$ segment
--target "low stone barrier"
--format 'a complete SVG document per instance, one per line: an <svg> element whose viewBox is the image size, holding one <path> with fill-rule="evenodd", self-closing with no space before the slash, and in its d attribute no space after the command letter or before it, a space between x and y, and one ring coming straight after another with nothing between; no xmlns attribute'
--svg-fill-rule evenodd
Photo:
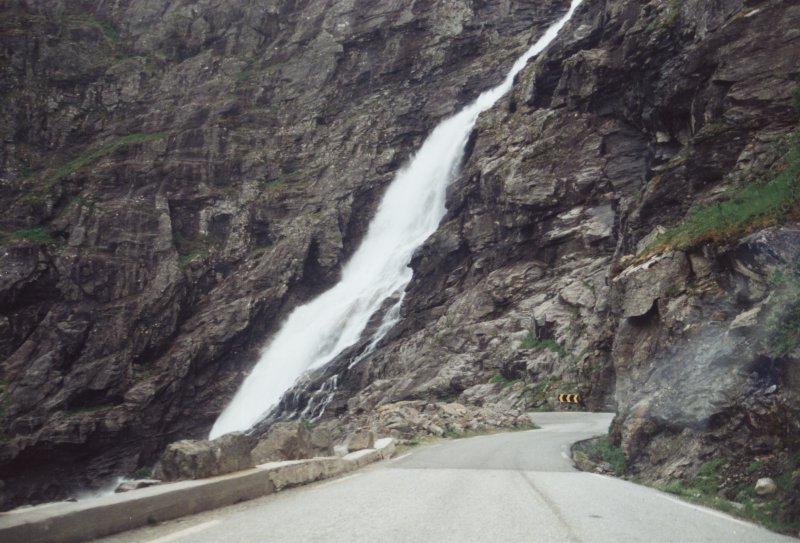
<svg viewBox="0 0 800 543"><path fill-rule="evenodd" d="M343 474L375 461L391 457L395 449L394 440L387 438L375 441L375 449L367 449L351 453L342 458L326 457L263 464L247 470L206 479L169 483L78 502L58 502L0 513L0 541L7 543L76 543L141 527L145 525L186 516L256 498L287 488L301 485Z"/></svg>

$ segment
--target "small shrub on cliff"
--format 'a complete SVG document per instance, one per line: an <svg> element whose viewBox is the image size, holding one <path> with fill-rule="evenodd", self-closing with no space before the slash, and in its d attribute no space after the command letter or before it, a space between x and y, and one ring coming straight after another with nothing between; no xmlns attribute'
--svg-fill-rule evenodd
<svg viewBox="0 0 800 543"><path fill-rule="evenodd" d="M800 255L787 270L777 270L770 278L770 283L774 290L774 305L767 319L766 330L767 334L766 343L772 355L779 357L787 354L800 346Z"/></svg>
<svg viewBox="0 0 800 543"><path fill-rule="evenodd" d="M537 339L533 334L529 333L523 340L520 345L520 349L527 350L540 350L547 349L557 353L561 356L566 356L567 352L555 339Z"/></svg>

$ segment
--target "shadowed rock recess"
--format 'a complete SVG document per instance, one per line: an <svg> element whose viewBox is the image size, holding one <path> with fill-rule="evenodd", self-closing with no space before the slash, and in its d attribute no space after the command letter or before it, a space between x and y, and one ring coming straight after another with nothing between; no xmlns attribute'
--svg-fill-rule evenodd
<svg viewBox="0 0 800 543"><path fill-rule="evenodd" d="M570 5L566 0L332 1L71 2L23 0L0 2L0 242L0 476L4 507L58 498L152 464L169 442L204 437L288 312L336 282L341 265L356 248L388 182L436 123L500 80L515 58ZM558 392L581 392L590 408L618 409L611 440L623 448L628 472L652 481L693 475L710 458L724 458L732 475L758 459L762 477L784 471L800 449L800 357L797 344L800 245L797 113L800 46L800 7L789 1L585 0L556 41L521 73L512 92L478 120L462 171L448 191L448 213L437 232L417 252L400 322L372 352L350 367L368 345L357 345L290 391L257 434L277 419L306 417L337 440L361 428L406 437L517 425L526 409L551 407ZM695 206L727 202L739 191L788 175L792 198L741 227L732 221L689 243L664 243L660 232L683 223ZM742 481L725 479L731 490Z"/></svg>

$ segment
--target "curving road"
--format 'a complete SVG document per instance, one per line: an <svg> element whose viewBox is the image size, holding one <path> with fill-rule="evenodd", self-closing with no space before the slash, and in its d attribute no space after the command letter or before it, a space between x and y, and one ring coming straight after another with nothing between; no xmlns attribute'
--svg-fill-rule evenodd
<svg viewBox="0 0 800 543"><path fill-rule="evenodd" d="M437 443L421 447L343 478L294 489L223 509L104 539L106 543L146 542L150 543L319 542L376 543L399 542L592 542L721 542L797 542L706 508L697 507L660 492L617 479L575 471L567 453L572 442L606 432L613 415L590 413L541 413L533 416L541 430L500 434Z"/></svg>

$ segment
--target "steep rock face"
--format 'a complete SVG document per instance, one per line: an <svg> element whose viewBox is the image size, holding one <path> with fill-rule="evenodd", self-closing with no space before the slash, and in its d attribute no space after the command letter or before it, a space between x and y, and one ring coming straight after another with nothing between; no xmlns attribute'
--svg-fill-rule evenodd
<svg viewBox="0 0 800 543"><path fill-rule="evenodd" d="M258 354L258 349L290 309L335 281L341 261L352 252L386 183L436 121L498 80L507 66L546 24L567 8L567 1L437 2L299 1L114 2L110 3L24 0L3 3L0 28L1 153L0 351L3 357L0 468L7 505L64 496L68 491L152 462L166 442L203 436Z"/></svg>
<svg viewBox="0 0 800 543"><path fill-rule="evenodd" d="M690 475L713 456L726 459L730 492L743 482L734 476L757 457L777 471L786 467L798 444L797 351L772 355L764 343L780 295L768 277L791 266L800 251L796 207L776 217L788 224L743 238L699 244L636 261L666 228L681 224L693 206L725 200L727 191L774 178L791 162L792 131L799 122L791 98L798 76L800 7L785 2L609 1L586 1L558 40L522 74L511 96L481 118L471 143L469 160L448 194L448 214L438 231L417 253L402 322L376 351L351 368L361 345L284 397L283 413L312 406L311 414L335 415L355 425L376 424L369 416L376 407L400 401L453 400L477 404L495 403L514 410L551 404L556 393L582 391L591 407L617 407L613 438L623 448L631 472L651 481ZM329 402L332 374L340 391Z"/></svg>
<svg viewBox="0 0 800 543"><path fill-rule="evenodd" d="M68 485L147 463L166 442L204 432L253 361L257 349L289 310L336 280L337 267L359 240L382 188L435 122L500 77L507 63L567 3L406 2L392 9L365 3L207 4L68 11L59 3L16 4L13 31L4 32L7 78L3 114L14 131L3 151L7 241L4 251L2 338L6 436L2 477L18 497L58 472ZM729 458L732 472L757 455L778 470L798 448L797 352L769 357L762 342L780 293L769 279L798 253L798 227L787 209L786 224L745 237L641 257L663 229L680 223L694 204L721 201L727 191L784 170L790 133L799 121L789 99L798 77L800 9L789 2L586 0L559 39L521 74L512 93L478 121L461 175L448 190L448 214L435 235L416 253L401 322L370 355L359 344L290 391L271 420L304 414L336 438L358 427L405 434L455 431L476 422L489 427L514 423L520 410L552 406L558 392L582 392L591 408L618 408L612 437L624 450L630 471L651 480L688 474L713 455ZM57 467L48 461L52 450L64 458ZM25 472L25 484L8 476Z"/></svg>

